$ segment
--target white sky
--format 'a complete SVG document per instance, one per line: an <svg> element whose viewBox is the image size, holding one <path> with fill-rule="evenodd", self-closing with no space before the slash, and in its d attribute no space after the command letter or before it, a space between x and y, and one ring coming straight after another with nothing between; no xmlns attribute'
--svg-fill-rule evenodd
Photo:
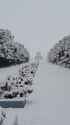
<svg viewBox="0 0 70 125"><path fill-rule="evenodd" d="M39 49L45 54L47 54L47 51L53 44L54 43L60 39L65 35L66 35L70 34L70 0L0 0L0 28L7 28L11 30L16 36L16 40L19 42L23 43L28 50L33 54Z"/></svg>

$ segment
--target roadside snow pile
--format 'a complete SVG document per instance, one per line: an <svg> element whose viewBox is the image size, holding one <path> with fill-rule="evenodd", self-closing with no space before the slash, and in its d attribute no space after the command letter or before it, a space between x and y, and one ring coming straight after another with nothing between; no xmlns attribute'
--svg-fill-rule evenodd
<svg viewBox="0 0 70 125"><path fill-rule="evenodd" d="M33 80L35 76L36 70L37 72L38 65L37 65L34 63L26 63L22 65L19 70L19 74L18 75L13 77L14 76L8 76L7 80L4 81L0 83L0 99L4 99L3 98L7 99L11 99L15 98L24 97L26 98L28 94L29 96L33 91L32 87L33 81Z"/></svg>
<svg viewBox="0 0 70 125"><path fill-rule="evenodd" d="M49 62L51 62L55 64L62 65L65 67L70 68L70 36L65 36L64 38L57 43L55 45L50 51L48 54L48 58Z"/></svg>
<svg viewBox="0 0 70 125"><path fill-rule="evenodd" d="M21 63L24 62L28 62L29 60L29 53L26 48L23 47L25 46L20 44L16 42L15 43L14 37L10 31L9 30L1 29L0 30L0 67L8 66L8 65Z"/></svg>

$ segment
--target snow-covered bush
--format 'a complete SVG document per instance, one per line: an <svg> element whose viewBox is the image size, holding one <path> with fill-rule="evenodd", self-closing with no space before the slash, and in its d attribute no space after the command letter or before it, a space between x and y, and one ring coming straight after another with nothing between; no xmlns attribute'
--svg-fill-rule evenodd
<svg viewBox="0 0 70 125"><path fill-rule="evenodd" d="M22 76L16 76L18 77L13 77L9 80L5 81L4 82L0 87L0 98L13 99L11 98L21 97L25 97L26 95L31 93L32 91L31 87L32 83L32 78L31 80L27 78L23 78Z"/></svg>
<svg viewBox="0 0 70 125"><path fill-rule="evenodd" d="M19 74L17 76L13 76L12 78L12 76L8 76L8 78L4 81L0 83L0 98L10 99L14 98L25 97L25 98L33 92L33 87L32 89L33 82L35 75L35 74L37 70L37 65L34 63L26 63L22 65L19 70Z"/></svg>
<svg viewBox="0 0 70 125"><path fill-rule="evenodd" d="M51 63L62 65L66 67L70 68L70 36L65 36L64 38L57 43L55 45L50 51L48 54L48 58L49 62L53 62Z"/></svg>
<svg viewBox="0 0 70 125"><path fill-rule="evenodd" d="M31 62L33 63L29 63L23 64L19 71L19 73L21 76L25 76L27 78L28 77L29 78L33 78L35 75L38 68L38 66L36 62Z"/></svg>

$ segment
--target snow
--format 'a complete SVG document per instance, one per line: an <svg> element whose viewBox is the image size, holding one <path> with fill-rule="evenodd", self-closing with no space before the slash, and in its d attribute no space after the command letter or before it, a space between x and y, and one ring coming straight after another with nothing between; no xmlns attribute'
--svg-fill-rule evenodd
<svg viewBox="0 0 70 125"><path fill-rule="evenodd" d="M5 121L5 125L11 125L13 124L17 114L18 120L18 125L67 125L65 124L70 125L70 81L69 83L70 75L70 70L68 69L62 68L58 66L47 63L49 62L43 61L40 65L37 73L35 79L33 87L34 87L34 93L29 97L29 101L26 105L25 108L21 109L15 109L9 108L11 109L5 109L5 110L7 113L7 119Z"/></svg>

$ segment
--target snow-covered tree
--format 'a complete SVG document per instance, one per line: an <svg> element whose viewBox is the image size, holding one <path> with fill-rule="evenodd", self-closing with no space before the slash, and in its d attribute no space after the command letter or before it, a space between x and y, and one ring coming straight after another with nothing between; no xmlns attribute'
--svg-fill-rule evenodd
<svg viewBox="0 0 70 125"><path fill-rule="evenodd" d="M50 51L48 54L48 58L49 62L51 62L57 64L62 65L66 67L70 68L70 36L65 36L64 38L57 43L55 45Z"/></svg>
<svg viewBox="0 0 70 125"><path fill-rule="evenodd" d="M12 35L11 31L4 29L0 29L0 67L3 67L12 65L19 64L23 62L28 62L30 58L30 55L28 51L28 50L24 47L25 46L15 41L15 37Z"/></svg>
<svg viewBox="0 0 70 125"><path fill-rule="evenodd" d="M39 51L37 52L36 53L36 54L34 58L35 64L36 62L39 66L40 60L44 59L43 58L40 51Z"/></svg>

